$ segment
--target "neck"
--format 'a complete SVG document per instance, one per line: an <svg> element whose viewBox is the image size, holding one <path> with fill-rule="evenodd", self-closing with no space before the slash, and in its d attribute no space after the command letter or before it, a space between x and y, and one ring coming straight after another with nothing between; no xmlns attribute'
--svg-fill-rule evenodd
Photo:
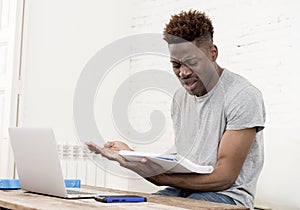
<svg viewBox="0 0 300 210"><path fill-rule="evenodd" d="M209 81L207 88L208 86L208 91L207 89L208 93L210 90L214 88L214 87L217 83L218 82L221 75L224 69L223 69L216 63L214 63L215 71L216 72L213 72L210 82Z"/></svg>

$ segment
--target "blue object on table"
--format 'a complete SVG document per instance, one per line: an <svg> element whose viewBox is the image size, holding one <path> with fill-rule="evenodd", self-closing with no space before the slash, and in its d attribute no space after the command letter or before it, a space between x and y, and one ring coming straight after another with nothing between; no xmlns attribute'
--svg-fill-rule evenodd
<svg viewBox="0 0 300 210"><path fill-rule="evenodd" d="M18 179L0 179L0 190L16 190L21 188L20 185L20 183Z"/></svg>
<svg viewBox="0 0 300 210"><path fill-rule="evenodd" d="M78 179L65 179L64 182L65 182L65 186L68 188L80 188L81 186L81 181Z"/></svg>
<svg viewBox="0 0 300 210"><path fill-rule="evenodd" d="M0 179L0 190L14 190L21 189L20 182L18 179ZM64 180L66 188L80 188L81 186L81 181L77 179L66 179Z"/></svg>

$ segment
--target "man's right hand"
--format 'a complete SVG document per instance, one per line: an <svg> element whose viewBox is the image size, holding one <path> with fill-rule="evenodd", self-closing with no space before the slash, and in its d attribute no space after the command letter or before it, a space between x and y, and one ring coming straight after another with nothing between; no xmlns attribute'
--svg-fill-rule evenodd
<svg viewBox="0 0 300 210"><path fill-rule="evenodd" d="M160 183L156 180L161 176L158 176L158 174L162 174L166 171L161 166L151 161L150 161L146 158L142 158L141 161L132 161L134 162L127 161L121 156L118 153L119 150L125 150L123 149L132 150L128 145L122 142L118 141L114 141L112 142L107 142L104 147L101 147L96 144L92 142L85 142L85 143L89 150L96 153L96 154L100 154L104 157L110 160L117 161L121 166L131 170L143 177L151 177L151 182L156 183Z"/></svg>
<svg viewBox="0 0 300 210"><path fill-rule="evenodd" d="M126 150L132 151L134 150L130 148L126 143L119 141L110 141L112 142L108 142L104 144L104 148L108 148L115 151Z"/></svg>

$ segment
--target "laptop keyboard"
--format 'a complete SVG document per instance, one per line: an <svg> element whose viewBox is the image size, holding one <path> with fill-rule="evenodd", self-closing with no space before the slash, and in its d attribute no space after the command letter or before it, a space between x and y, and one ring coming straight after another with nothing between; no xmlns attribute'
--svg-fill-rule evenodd
<svg viewBox="0 0 300 210"><path fill-rule="evenodd" d="M75 194L96 194L91 192L86 192L74 190L67 189L67 194L72 194L70 195Z"/></svg>

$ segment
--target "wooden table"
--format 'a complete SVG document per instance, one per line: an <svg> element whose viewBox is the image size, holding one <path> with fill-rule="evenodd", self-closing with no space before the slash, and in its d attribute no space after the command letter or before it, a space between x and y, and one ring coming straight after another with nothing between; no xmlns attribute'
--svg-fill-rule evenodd
<svg viewBox="0 0 300 210"><path fill-rule="evenodd" d="M237 206L216 203L182 198L165 196L147 194L143 193L123 191L98 187L82 186L82 187L94 190L107 191L119 193L124 194L132 194L139 195L147 197L148 202L140 203L109 203L109 204L98 202L93 199L77 199L73 200L35 194L26 192L22 190L9 190L5 191L0 189L0 210L8 209L25 210L45 209L49 210L54 209L79 210L96 209L117 210L121 209L122 210L130 209L131 210L146 210L151 209L170 210L197 209L204 210L202 209L219 210L247 210L248 208Z"/></svg>

